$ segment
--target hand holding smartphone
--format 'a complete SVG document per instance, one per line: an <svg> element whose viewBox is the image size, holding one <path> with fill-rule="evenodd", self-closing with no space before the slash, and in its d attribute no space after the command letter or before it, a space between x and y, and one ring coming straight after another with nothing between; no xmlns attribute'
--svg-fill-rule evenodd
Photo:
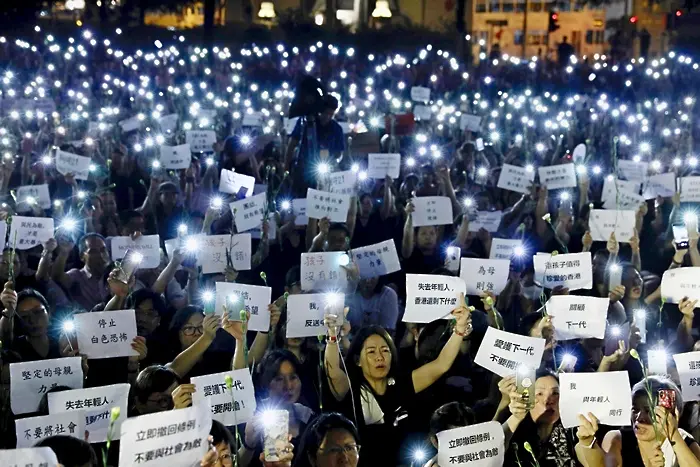
<svg viewBox="0 0 700 467"><path fill-rule="evenodd" d="M286 450L289 443L289 413L285 410L270 410L263 413L264 435L264 457L266 462L276 462L284 459L287 453Z"/></svg>
<svg viewBox="0 0 700 467"><path fill-rule="evenodd" d="M516 391L521 395L522 401L526 404L528 411L535 407L535 385L536 375L534 369L522 365L517 369L516 376Z"/></svg>
<svg viewBox="0 0 700 467"><path fill-rule="evenodd" d="M118 265L119 272L117 275L117 279L125 284L129 284L129 281L138 269L140 264L143 259L143 255L138 251L129 249L126 252L123 259Z"/></svg>

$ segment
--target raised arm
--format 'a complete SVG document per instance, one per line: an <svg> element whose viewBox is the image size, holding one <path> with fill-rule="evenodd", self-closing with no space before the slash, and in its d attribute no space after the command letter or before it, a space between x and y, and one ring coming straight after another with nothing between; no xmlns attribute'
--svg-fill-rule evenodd
<svg viewBox="0 0 700 467"><path fill-rule="evenodd" d="M330 390L336 400L340 401L344 399L350 389L348 377L341 366L341 354L339 344L339 332L341 328L336 318L330 315L326 315L325 322L328 332L328 336L324 353L324 362L326 375Z"/></svg>
<svg viewBox="0 0 700 467"><path fill-rule="evenodd" d="M392 178L387 175L385 179L383 194L383 199L380 211L381 220L385 221L390 217L396 216L396 211L392 189L393 182Z"/></svg>
<svg viewBox="0 0 700 467"><path fill-rule="evenodd" d="M51 276L51 268L53 260L52 256L54 251L57 247L57 241L53 238L51 238L42 245L43 249L35 276L36 280L40 282L44 282L49 280Z"/></svg>
<svg viewBox="0 0 700 467"><path fill-rule="evenodd" d="M605 467L606 464L605 459L606 455L602 448L596 441L595 435L598 430L598 420L592 413L588 413L588 417L579 414L578 419L581 424L577 430L578 443L575 446L576 455L580 463L585 467Z"/></svg>
<svg viewBox="0 0 700 467"><path fill-rule="evenodd" d="M167 365L181 378L185 378L204 353L212 343L215 337L217 330L221 327L220 318L216 315L206 315L203 322L204 333L189 347L176 356L174 360Z"/></svg>
<svg viewBox="0 0 700 467"><path fill-rule="evenodd" d="M350 234L350 238L354 237L353 236L355 227L357 219L358 206L359 200L357 196L352 196L350 199L350 203L348 212L346 220L346 225Z"/></svg>
<svg viewBox="0 0 700 467"><path fill-rule="evenodd" d="M685 296L678 305L678 307L682 314L682 318L677 328L676 337L677 342L681 345L684 351L689 351L694 346L694 339L692 335L694 312L698 300L690 300Z"/></svg>
<svg viewBox="0 0 700 467"><path fill-rule="evenodd" d="M329 219L325 217L318 221L318 225L319 233L313 237L309 250L309 252L314 252L323 251L323 248L328 236L330 225ZM307 230L314 223L310 221ZM307 233L307 241L309 237L309 233Z"/></svg>
<svg viewBox="0 0 700 467"><path fill-rule="evenodd" d="M65 289L69 291L73 282L70 276L65 271L66 264L68 257L74 246L73 242L59 236L58 243L59 252L56 259L53 263L52 268L52 278Z"/></svg>
<svg viewBox="0 0 700 467"><path fill-rule="evenodd" d="M179 267L182 263L184 256L180 248L176 248L173 253L172 257L165 268L163 270L158 277L151 288L152 291L159 294L164 294L169 283L174 277Z"/></svg>
<svg viewBox="0 0 700 467"><path fill-rule="evenodd" d="M410 200L406 206L406 218L404 227L403 231L402 250L402 258L407 259L412 255L415 244L414 239L414 231L412 217L412 213L414 212L414 208L413 204Z"/></svg>

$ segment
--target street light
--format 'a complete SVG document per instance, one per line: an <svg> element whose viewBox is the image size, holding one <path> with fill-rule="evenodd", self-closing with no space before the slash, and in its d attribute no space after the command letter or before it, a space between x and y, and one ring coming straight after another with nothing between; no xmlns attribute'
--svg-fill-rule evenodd
<svg viewBox="0 0 700 467"><path fill-rule="evenodd" d="M273 2L269 1L262 1L260 7L259 14L258 12L258 17L264 19L272 19L276 17L276 13L275 11Z"/></svg>
<svg viewBox="0 0 700 467"><path fill-rule="evenodd" d="M375 8L372 13L372 17L377 18L392 18L392 13L390 9L388 0L377 0Z"/></svg>

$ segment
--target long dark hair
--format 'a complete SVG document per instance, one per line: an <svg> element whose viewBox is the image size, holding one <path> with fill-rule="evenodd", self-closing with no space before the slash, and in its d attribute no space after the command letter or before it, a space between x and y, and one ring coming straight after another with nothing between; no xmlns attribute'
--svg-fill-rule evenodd
<svg viewBox="0 0 700 467"><path fill-rule="evenodd" d="M314 420L311 423L304 432L300 442L298 451L292 467L312 467L316 465L315 458L317 452L328 432L334 430L344 430L351 434L359 446L360 440L357 429L353 423L344 416L338 413L333 412L322 414Z"/></svg>
<svg viewBox="0 0 700 467"><path fill-rule="evenodd" d="M173 316L170 323L168 335L169 340L174 347L173 348L179 349L180 345L179 336L179 332L181 329L193 315L198 314L204 316L203 310L200 306L189 305L177 311Z"/></svg>
<svg viewBox="0 0 700 467"><path fill-rule="evenodd" d="M353 384L364 384L364 376L361 369L358 365L360 358L361 351L366 340L373 335L378 335L384 339L391 352L391 366L387 377L390 378L397 374L399 362L398 361L398 352L392 338L383 327L376 325L371 325L359 329L352 341L345 360L348 376Z"/></svg>

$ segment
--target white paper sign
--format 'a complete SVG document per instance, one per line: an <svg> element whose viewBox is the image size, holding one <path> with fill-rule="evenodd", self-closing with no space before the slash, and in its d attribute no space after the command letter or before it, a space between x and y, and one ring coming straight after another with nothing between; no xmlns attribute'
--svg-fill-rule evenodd
<svg viewBox="0 0 700 467"><path fill-rule="evenodd" d="M681 202L700 202L700 176L692 176L690 177L681 177L677 179L678 192L680 193L680 198Z"/></svg>
<svg viewBox="0 0 700 467"><path fill-rule="evenodd" d="M303 291L326 290L344 290L347 285L347 271L340 266L349 264L350 259L345 252L317 252L313 253L301 253L301 287Z"/></svg>
<svg viewBox="0 0 700 467"><path fill-rule="evenodd" d="M223 315L224 311L224 305L228 308L229 316L235 320L240 320L240 311L243 310L250 313L250 318L248 324L248 329L252 331L259 331L268 332L270 327L270 314L267 306L271 303L271 288L269 287L250 285L236 283L216 282L216 300L215 309L216 314Z"/></svg>
<svg viewBox="0 0 700 467"><path fill-rule="evenodd" d="M332 193L335 193L349 195L354 195L356 190L357 178L357 173L350 170L346 171L333 172L329 176L329 188Z"/></svg>
<svg viewBox="0 0 700 467"><path fill-rule="evenodd" d="M129 383L119 384L51 393L48 395L49 409L50 414L79 410L85 415L85 429L90 432L90 442L97 443L106 441L109 429L111 413L112 408L119 407L120 416L114 423L112 440L118 439L122 422L127 419Z"/></svg>
<svg viewBox="0 0 700 467"><path fill-rule="evenodd" d="M500 467L504 465L505 449L504 443L505 439L503 427L496 420L484 423L446 430L437 433L438 447L438 459L437 464L442 466L457 465L468 465L472 467Z"/></svg>
<svg viewBox="0 0 700 467"><path fill-rule="evenodd" d="M643 195L645 199L654 199L658 196L665 197L672 197L676 191L676 178L674 172L667 172L669 173L658 174L649 176L645 185Z"/></svg>
<svg viewBox="0 0 700 467"><path fill-rule="evenodd" d="M497 295L505 288L508 280L510 264L510 259L491 259L469 258L461 258L460 277L466 284L467 295L480 295L486 291L490 291Z"/></svg>
<svg viewBox="0 0 700 467"><path fill-rule="evenodd" d="M615 371L610 372L567 373L563 372L559 374L560 382L560 391L559 410L562 423L565 428L579 427L578 415L583 414L593 413L601 424L613 426L630 426L632 402L628 371Z"/></svg>
<svg viewBox="0 0 700 467"><path fill-rule="evenodd" d="M15 420L17 443L16 448L26 448L31 447L43 439L51 436L60 435L66 435L81 439L85 439L85 417L80 411L73 411L44 416L25 418Z"/></svg>
<svg viewBox="0 0 700 467"><path fill-rule="evenodd" d="M684 402L700 400L700 351L677 354L673 355L681 385L683 400Z"/></svg>
<svg viewBox="0 0 700 467"><path fill-rule="evenodd" d="M216 133L212 130L192 130L186 132L186 143L189 144L192 152L213 152L213 146L216 141Z"/></svg>
<svg viewBox="0 0 700 467"><path fill-rule="evenodd" d="M295 225L297 226L308 225L308 217L306 214L306 198L297 198L292 200L292 211L295 215Z"/></svg>
<svg viewBox="0 0 700 467"><path fill-rule="evenodd" d="M41 447L37 448L25 448L10 450L0 450L0 465L8 467L54 467L58 465L58 461L56 455L52 449L48 447Z"/></svg>
<svg viewBox="0 0 700 467"><path fill-rule="evenodd" d="M136 130L140 128L142 120L137 117L139 116L135 116L118 122L123 132L127 133Z"/></svg>
<svg viewBox="0 0 700 467"><path fill-rule="evenodd" d="M401 267L394 240L390 239L379 243L351 250L351 255L354 261L358 266L361 279L376 277L399 271Z"/></svg>
<svg viewBox="0 0 700 467"><path fill-rule="evenodd" d="M291 135L296 125L299 118L300 117L297 117L293 118L284 118L284 129L287 135Z"/></svg>
<svg viewBox="0 0 700 467"><path fill-rule="evenodd" d="M164 133L172 133L177 129L177 125L179 117L177 113L172 113L174 114L169 114L162 117L157 120L161 128Z"/></svg>
<svg viewBox="0 0 700 467"><path fill-rule="evenodd" d="M135 316L134 310L111 311L82 313L74 315L75 326L80 353L91 359L109 358L127 356L138 356L138 352L131 348L132 341L137 336Z"/></svg>
<svg viewBox="0 0 700 467"><path fill-rule="evenodd" d="M241 188L245 188L245 197L251 197L254 193L255 183L255 179L254 177L242 174L226 169L221 169L219 191L223 193L232 194L238 194Z"/></svg>
<svg viewBox="0 0 700 467"><path fill-rule="evenodd" d="M237 232L243 232L257 227L262 224L267 204L267 193L261 193L242 200L236 201L229 204L233 214Z"/></svg>
<svg viewBox="0 0 700 467"><path fill-rule="evenodd" d="M191 378L191 383L196 386L196 390L193 394L193 404L210 405L212 418L227 426L239 425L253 420L256 408L256 402L253 382L248 368ZM225 379L228 374L232 379L232 385L230 390L226 387Z"/></svg>
<svg viewBox="0 0 700 467"><path fill-rule="evenodd" d="M307 337L314 337L326 334L326 327L324 323L324 318L327 312L343 317L344 294L332 293L318 293L316 294L293 294L288 296L287 301L287 317L286 338Z"/></svg>
<svg viewBox="0 0 700 467"><path fill-rule="evenodd" d="M197 255L199 264L202 265L202 274L219 273L224 272L226 267L226 252L229 251L231 261L233 268L239 271L251 269L251 234L248 233L232 235L220 235L204 236L199 238L199 250Z"/></svg>
<svg viewBox="0 0 700 467"><path fill-rule="evenodd" d="M42 184L40 185L27 185L18 187L16 193L18 204L17 208L19 212L24 212L29 211L32 209L30 204L28 203L28 199L33 199L41 209L50 209L52 205L50 195L48 184Z"/></svg>
<svg viewBox="0 0 700 467"><path fill-rule="evenodd" d="M263 123L263 116L261 112L247 112L243 114L242 126L261 127Z"/></svg>
<svg viewBox="0 0 700 467"><path fill-rule="evenodd" d="M614 209L616 208L623 209L629 206L636 209L641 202L644 202L644 198L638 195L641 186L640 182L617 179L611 176L607 176L604 181L601 199L606 209Z"/></svg>
<svg viewBox="0 0 700 467"><path fill-rule="evenodd" d="M431 91L429 88L417 86L411 88L410 96L411 94L411 100L417 102L428 102L430 99Z"/></svg>
<svg viewBox="0 0 700 467"><path fill-rule="evenodd" d="M134 240L129 236L112 237L111 246L111 254L114 261L123 259L127 250L132 250L137 251L143 255L142 261L139 265L139 269L157 268L160 264L160 239L159 235L143 235Z"/></svg>
<svg viewBox="0 0 700 467"><path fill-rule="evenodd" d="M307 206L306 213L308 218L319 219L326 217L332 222L346 222L351 198L349 195L320 191L308 187L307 194Z"/></svg>
<svg viewBox="0 0 700 467"><path fill-rule="evenodd" d="M585 161L586 153L586 146L584 143L580 143L575 147L572 156L574 164L575 163L582 163Z"/></svg>
<svg viewBox="0 0 700 467"><path fill-rule="evenodd" d="M156 467L189 466L199 465L202 458L209 447L207 439L212 425L212 418L208 404L195 404L187 408L156 413L130 418L121 424L119 455L119 465L131 466L144 465Z"/></svg>
<svg viewBox="0 0 700 467"><path fill-rule="evenodd" d="M14 415L36 412L43 396L51 389L58 386L66 386L77 389L83 387L83 374L80 357L68 357L64 358L15 363L10 363L10 385L11 407Z"/></svg>
<svg viewBox="0 0 700 467"><path fill-rule="evenodd" d="M560 341L582 338L592 338L603 339L605 335L609 302L609 298L603 298L572 295L552 295L545 305L546 313L552 317L555 333L555 338Z"/></svg>
<svg viewBox="0 0 700 467"><path fill-rule="evenodd" d="M427 196L423 197L415 197L411 199L414 207L414 212L411 214L414 227L424 226L445 225L451 225L454 221L453 217L452 204L449 198L444 196Z"/></svg>
<svg viewBox="0 0 700 467"><path fill-rule="evenodd" d="M631 160L618 159L617 163L619 176L623 177L629 181L633 181L642 182L646 179L649 165L647 162L635 162Z"/></svg>
<svg viewBox="0 0 700 467"><path fill-rule="evenodd" d="M591 289L593 284L592 271L592 264L590 251L580 253L560 254L555 256L548 254L536 255L533 257L535 273L535 280L546 288L553 288L557 286L563 286L571 291L581 289Z"/></svg>
<svg viewBox="0 0 700 467"><path fill-rule="evenodd" d="M489 259L511 259L514 252L514 248L522 246L522 241L515 239L509 239L493 238L491 244Z"/></svg>
<svg viewBox="0 0 700 467"><path fill-rule="evenodd" d="M42 244L54 237L54 218L48 218L28 217L18 216L13 216L12 221L10 226L9 245L14 245L16 240L16 248L19 250L26 250Z"/></svg>
<svg viewBox="0 0 700 467"><path fill-rule="evenodd" d="M423 105L416 105L413 109L414 116L416 120L430 120L432 115L431 107Z"/></svg>
<svg viewBox="0 0 700 467"><path fill-rule="evenodd" d="M574 164L559 164L561 165L547 166L538 168L539 179L541 184L550 190L577 187L577 182Z"/></svg>
<svg viewBox="0 0 700 467"><path fill-rule="evenodd" d="M530 193L530 187L534 181L535 174L534 170L528 171L526 168L507 164L504 164L501 171L497 184L497 187L503 189L525 194Z"/></svg>
<svg viewBox="0 0 700 467"><path fill-rule="evenodd" d="M91 158L82 156L57 149L55 161L57 171L62 175L73 174L75 179L80 180L87 180L89 177L89 170L91 162Z"/></svg>
<svg viewBox="0 0 700 467"><path fill-rule="evenodd" d="M590 211L589 226L593 241L608 241L614 231L616 240L624 243L629 242L633 235L636 224L636 212L632 210L603 210L595 209Z"/></svg>
<svg viewBox="0 0 700 467"><path fill-rule="evenodd" d="M191 153L189 144L182 144L184 145L172 146L161 145L160 150L160 161L164 169L180 170L189 168L191 161Z"/></svg>
<svg viewBox="0 0 700 467"><path fill-rule="evenodd" d="M668 302L678 304L685 296L692 300L696 300L700 299L700 267L684 267L665 271L662 277L661 286L661 296Z"/></svg>
<svg viewBox="0 0 700 467"><path fill-rule="evenodd" d="M406 274L406 307L403 321L414 323L428 323L440 319L449 318L451 313L456 307L459 301L460 293L466 293L466 285L461 278L450 276L415 274Z"/></svg>
<svg viewBox="0 0 700 467"><path fill-rule="evenodd" d="M370 153L368 156L368 167L367 174L369 178L378 179L384 179L387 175L393 179L397 179L399 177L401 164L401 155L397 153L385 154Z"/></svg>
<svg viewBox="0 0 700 467"><path fill-rule="evenodd" d="M477 211L476 215L476 219L469 221L469 232L478 232L482 227L488 232L497 232L499 228L503 215L502 211Z"/></svg>
<svg viewBox="0 0 700 467"><path fill-rule="evenodd" d="M491 327L488 327L475 359L475 363L500 376L505 377L516 373L517 368L522 365L530 369L539 369L545 345L545 339L514 334Z"/></svg>
<svg viewBox="0 0 700 467"><path fill-rule="evenodd" d="M460 129L464 131L464 130L469 131L476 132L480 131L481 125L481 121L482 117L477 115L463 114L460 117Z"/></svg>

